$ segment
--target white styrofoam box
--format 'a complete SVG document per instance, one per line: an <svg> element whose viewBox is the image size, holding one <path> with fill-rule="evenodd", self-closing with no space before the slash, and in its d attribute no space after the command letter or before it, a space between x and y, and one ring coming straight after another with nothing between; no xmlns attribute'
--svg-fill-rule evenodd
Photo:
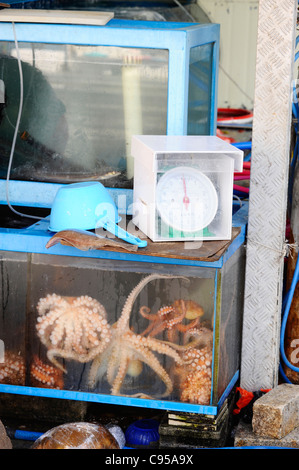
<svg viewBox="0 0 299 470"><path fill-rule="evenodd" d="M145 135L132 137L131 153L134 159L133 221L136 226L153 241L227 240L231 239L232 219L233 171L243 171L243 152L235 147L214 136L155 136Z"/></svg>

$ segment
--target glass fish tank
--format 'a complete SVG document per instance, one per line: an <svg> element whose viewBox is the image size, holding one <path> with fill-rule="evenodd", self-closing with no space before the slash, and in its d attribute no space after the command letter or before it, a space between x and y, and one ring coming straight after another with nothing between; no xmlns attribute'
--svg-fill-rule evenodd
<svg viewBox="0 0 299 470"><path fill-rule="evenodd" d="M221 245L219 258L219 242L214 247L218 250L209 262L204 261L206 255L194 265L192 249L188 260L156 262L155 256L147 258L129 253L123 260L119 252L113 259L112 252L100 253L98 258L76 256L30 253L2 252L1 282L3 286L1 303L0 328L4 353L0 367L0 392L26 394L107 403L210 414L216 414L218 406L239 378L239 371L244 277L244 235L237 230L234 234L234 243Z"/></svg>
<svg viewBox="0 0 299 470"><path fill-rule="evenodd" d="M219 39L219 25L117 19L113 18L104 25L42 24L26 22L26 15L21 23L15 22L15 33L11 22L2 20L0 32L0 177L15 180L60 183L96 180L108 187L132 188L133 178L133 161L130 151L131 138L133 134L180 134L205 135L214 134L216 130L216 113ZM33 10L23 9L26 14Z"/></svg>
<svg viewBox="0 0 299 470"><path fill-rule="evenodd" d="M134 169L130 146L133 134L170 135L215 135L219 41L219 25L113 19L102 25L20 22L2 21L0 31L0 178L0 203L7 219L0 227L1 286L0 297L0 393L54 397L64 399L191 412L216 415L219 407L238 379L241 335L241 315L243 298L245 225L235 220L231 240L194 243L156 244L150 241L142 250L136 251L108 246L80 248L75 241L47 246L51 235L47 216L58 188L67 183L83 181L101 181L118 200L117 206L125 224L132 198ZM15 206L48 212L41 220L24 224L11 222L5 185L8 181L10 201Z"/></svg>

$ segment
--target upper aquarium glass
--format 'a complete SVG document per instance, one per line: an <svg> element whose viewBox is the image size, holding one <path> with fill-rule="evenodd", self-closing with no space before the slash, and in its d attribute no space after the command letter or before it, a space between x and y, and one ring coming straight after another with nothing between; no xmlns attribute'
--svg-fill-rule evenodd
<svg viewBox="0 0 299 470"><path fill-rule="evenodd" d="M213 49L213 43L203 45L191 48L190 53L190 59L188 105L188 135L209 135L210 131L210 124L212 108L212 102L211 98L212 94L212 81L213 71L212 67Z"/></svg>
<svg viewBox="0 0 299 470"><path fill-rule="evenodd" d="M36 44L19 44L23 81L23 107L10 178L63 183L91 179L98 180L111 186L126 186L133 175L127 168L127 160L130 150L131 133L166 134L168 62L168 50L143 50L118 47ZM15 46L11 43L1 43L0 77L4 92L1 106L0 127L1 176L5 178L7 170L20 102L20 74Z"/></svg>
<svg viewBox="0 0 299 470"><path fill-rule="evenodd" d="M30 9L25 9L21 22L2 18L0 32L0 178L32 182L66 183L95 180L102 182L106 187L133 189L134 160L131 154L132 135L212 135L216 134L219 24L195 24L166 21L147 21L112 19L105 25L99 25L81 24L34 23L30 16ZM14 186L10 185L10 200L15 201Z"/></svg>

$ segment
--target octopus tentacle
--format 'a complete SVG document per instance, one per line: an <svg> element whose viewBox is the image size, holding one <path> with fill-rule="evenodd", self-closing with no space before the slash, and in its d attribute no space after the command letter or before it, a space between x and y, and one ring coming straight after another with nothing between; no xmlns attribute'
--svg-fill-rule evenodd
<svg viewBox="0 0 299 470"><path fill-rule="evenodd" d="M154 273L147 276L140 281L131 292L128 297L125 303L123 308L119 319L117 323L117 329L120 331L124 331L128 328L129 320L132 308L135 301L137 297L142 290L150 281L158 279L167 279L180 278L185 279L189 281L189 279L183 276L173 276L165 274Z"/></svg>
<svg viewBox="0 0 299 470"><path fill-rule="evenodd" d="M150 320L151 322L145 330L140 334L143 336L147 335L147 334L151 336L155 336L161 332L165 329L173 328L173 323L171 322L175 319L168 320L166 316L174 312L174 308L170 306L160 308L156 314L146 314L148 308L144 306L140 308L140 314L145 318ZM163 317L166 317L166 319L162 320ZM177 320L180 321L182 320Z"/></svg>
<svg viewBox="0 0 299 470"><path fill-rule="evenodd" d="M147 319L151 321L157 319L158 314L157 313L153 314L150 313L150 308L146 306L142 306L139 311L142 316Z"/></svg>
<svg viewBox="0 0 299 470"><path fill-rule="evenodd" d="M155 314L151 313L149 307L143 306L139 309L139 313L145 318L149 320L150 322L146 329L140 334L144 336L148 335L154 337L166 330L168 342L177 343L179 338L179 333L183 333L196 327L200 321L200 316L202 313L202 307L199 306L192 301L184 301L183 298L175 301L172 305L160 308ZM189 322L185 324L182 323L187 316L190 309L189 303L192 303L193 310L191 312L193 317L197 315L192 321L189 317Z"/></svg>
<svg viewBox="0 0 299 470"><path fill-rule="evenodd" d="M138 349L138 355L142 360L145 363L158 375L163 382L165 384L166 388L165 392L160 395L162 397L170 395L173 389L173 385L172 381L170 377L155 355L148 349L144 347ZM139 396L146 396L141 393L133 395L136 397ZM152 398L151 395L147 397Z"/></svg>
<svg viewBox="0 0 299 470"><path fill-rule="evenodd" d="M118 366L118 370L113 382L111 390L111 394L114 395L118 395L120 392L121 387L127 372L128 362L129 364L128 355L126 354L122 354L120 358Z"/></svg>
<svg viewBox="0 0 299 470"><path fill-rule="evenodd" d="M175 350L181 352L186 352L184 351L191 349L189 348L194 348L198 346L199 344L199 340L197 339L195 339L186 343L187 344L180 345L169 341L163 340L157 340L156 338L156 341L159 341L162 345L162 343L169 346Z"/></svg>
<svg viewBox="0 0 299 470"><path fill-rule="evenodd" d="M136 358L149 365L165 384L166 389L162 396L166 396L170 394L173 387L171 379L166 371L152 351L169 356L182 366L183 361L179 354L173 349L171 343L163 342L154 338L145 338L131 332L127 332L109 354L108 364L106 368L107 377L107 381L112 385L111 390L111 395L121 395L121 386L127 373L129 364L132 357ZM89 375L89 386L94 387L99 379L98 374L98 369L102 364L102 358L98 355L92 363ZM151 396L140 393L130 396L137 397L143 397L152 398ZM105 372L103 367L103 372Z"/></svg>
<svg viewBox="0 0 299 470"><path fill-rule="evenodd" d="M179 324L178 323L177 328L180 332L184 333L194 328L198 325L200 321L199 317L197 318L196 318L189 323L184 325L185 324Z"/></svg>
<svg viewBox="0 0 299 470"><path fill-rule="evenodd" d="M67 372L65 368L61 365L59 361L57 361L56 356L60 357L64 357L61 355L63 354L63 350L57 349L49 349L47 352L47 356L49 360L53 364L59 369L65 373Z"/></svg>
<svg viewBox="0 0 299 470"><path fill-rule="evenodd" d="M39 313L40 316L46 315L47 313L57 311L55 312L59 312L58 308L57 310L57 305L58 301L61 306L66 307L67 305L67 301L62 297L56 294L48 294L45 298L41 298L38 303L37 305L37 309Z"/></svg>
<svg viewBox="0 0 299 470"><path fill-rule="evenodd" d="M185 314L183 313L179 315L169 319L170 320L166 319L151 332L151 336L155 336L155 335L160 333L161 332L165 329L167 330L168 338L170 341L174 342L176 339L177 334L176 336L175 327L176 327L183 321Z"/></svg>
<svg viewBox="0 0 299 470"><path fill-rule="evenodd" d="M100 355L106 347L106 340L96 348L91 350L87 353L83 352L81 355L78 350L70 351L65 351L65 349L59 348L52 348L48 349L47 354L48 359L57 367L66 373L65 368L57 361L56 357L60 357L69 360L75 360L81 363L86 363L92 361L95 357Z"/></svg>
<svg viewBox="0 0 299 470"><path fill-rule="evenodd" d="M107 368L107 379L110 385L112 385L118 372L117 371L121 362L123 357L126 356L125 349L125 348L120 347L122 343L118 343L120 344L117 344L113 347L109 357Z"/></svg>
<svg viewBox="0 0 299 470"><path fill-rule="evenodd" d="M165 354L168 356L173 358L178 364L182 364L182 360L180 356L173 348L172 343L159 340L155 338L147 337L142 337L139 335L135 335L126 338L128 342L134 345L135 349L142 347L146 347L161 354Z"/></svg>
<svg viewBox="0 0 299 470"><path fill-rule="evenodd" d="M134 356L138 358L145 363L158 375L165 385L166 389L164 393L160 395L162 397L170 395L173 389L172 381L164 368L159 361L151 351L145 347L139 347L137 352L136 350L134 340L131 348L134 353ZM122 396L121 391L121 387L124 379L126 375L129 363L129 359L130 353L122 355L119 363L118 372L113 382L111 390L111 395L118 395ZM129 396L134 397L147 398L152 399L153 397L140 392ZM128 348L132 338L131 336L127 344Z"/></svg>
<svg viewBox="0 0 299 470"><path fill-rule="evenodd" d="M88 377L88 386L90 389L94 389L99 381L100 381L106 372L108 368L110 359L110 348L108 348L94 358L91 364Z"/></svg>

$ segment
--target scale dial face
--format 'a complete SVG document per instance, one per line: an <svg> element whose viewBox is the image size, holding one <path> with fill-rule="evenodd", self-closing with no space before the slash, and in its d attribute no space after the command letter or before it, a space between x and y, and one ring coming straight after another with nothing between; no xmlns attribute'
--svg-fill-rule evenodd
<svg viewBox="0 0 299 470"><path fill-rule="evenodd" d="M197 169L190 167L177 167L164 173L159 180L156 187L156 206L161 218L167 225L183 232L193 232L201 230L209 225L215 217L218 206L218 198L216 190L209 178Z"/></svg>

